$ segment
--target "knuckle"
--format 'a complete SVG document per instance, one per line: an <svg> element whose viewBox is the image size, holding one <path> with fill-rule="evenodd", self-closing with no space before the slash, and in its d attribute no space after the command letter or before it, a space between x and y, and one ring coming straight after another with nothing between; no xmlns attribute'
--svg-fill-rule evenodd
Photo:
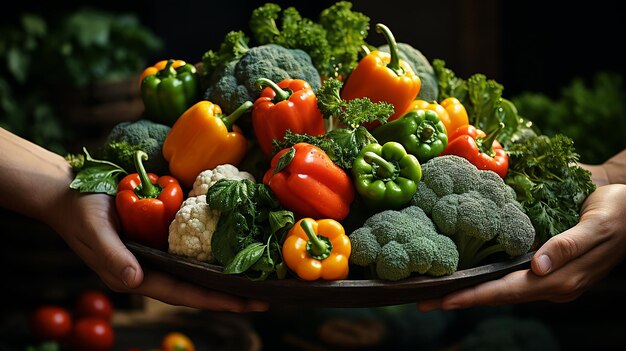
<svg viewBox="0 0 626 351"><path fill-rule="evenodd" d="M579 246L576 240L570 236L564 235L560 235L553 238L554 240L553 244L555 245L557 255L562 258L569 259L577 256L577 254L579 251Z"/></svg>

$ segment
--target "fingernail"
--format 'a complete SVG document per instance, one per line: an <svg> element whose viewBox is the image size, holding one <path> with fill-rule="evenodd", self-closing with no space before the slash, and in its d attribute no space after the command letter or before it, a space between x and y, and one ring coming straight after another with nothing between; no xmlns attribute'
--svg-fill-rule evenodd
<svg viewBox="0 0 626 351"><path fill-rule="evenodd" d="M550 259L547 255L543 254L537 258L537 266L541 274L546 274L551 270L552 264Z"/></svg>
<svg viewBox="0 0 626 351"><path fill-rule="evenodd" d="M122 279L124 284L129 288L134 287L133 283L135 279L136 274L136 270L133 267L129 266L124 269Z"/></svg>

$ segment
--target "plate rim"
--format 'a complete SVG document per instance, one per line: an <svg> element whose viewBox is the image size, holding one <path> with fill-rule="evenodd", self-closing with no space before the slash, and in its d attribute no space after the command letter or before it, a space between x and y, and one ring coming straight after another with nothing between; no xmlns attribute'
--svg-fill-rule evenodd
<svg viewBox="0 0 626 351"><path fill-rule="evenodd" d="M130 241L125 241L126 247L142 261L176 277L207 288L247 298L271 300L282 303L301 303L305 302L298 296L290 296L289 292L305 292L310 295L309 289L315 289L321 296L338 297L337 301L326 301L314 303L322 306L337 307L379 306L416 301L436 297L456 290L500 277L513 271L528 266L535 250L517 257L457 271L447 276L435 277L423 275L413 276L397 281L377 279L357 279L305 281L292 276L283 279L269 278L258 282L241 275L224 274L221 266L191 258L173 254ZM202 279L190 279L189 274L175 275L177 269L187 272L203 272ZM351 296L356 298L355 302L338 301ZM277 295L270 294L267 290L279 291ZM431 289L435 290L429 295Z"/></svg>

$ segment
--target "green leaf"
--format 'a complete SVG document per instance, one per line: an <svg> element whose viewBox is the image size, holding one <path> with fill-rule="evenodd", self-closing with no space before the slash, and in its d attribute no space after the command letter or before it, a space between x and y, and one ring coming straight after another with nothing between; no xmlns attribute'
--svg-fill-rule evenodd
<svg viewBox="0 0 626 351"><path fill-rule="evenodd" d="M42 37L47 33L47 28L46 23L44 19L37 15L31 14L24 14L21 18L21 22L25 32L35 37Z"/></svg>
<svg viewBox="0 0 626 351"><path fill-rule="evenodd" d="M246 271L256 263L263 255L264 250L265 251L266 246L260 243L256 242L249 245L245 248L237 253L233 259L229 264L224 267L224 274L238 274L242 273Z"/></svg>
<svg viewBox="0 0 626 351"><path fill-rule="evenodd" d="M273 172L274 174L278 173L283 170L283 169L289 165L295 156L296 150L293 146L289 150L280 157L275 168Z"/></svg>
<svg viewBox="0 0 626 351"><path fill-rule="evenodd" d="M288 230L292 227L295 222L295 220L293 212L286 210L281 210L279 211L271 211L268 218L270 227L270 233L274 234L282 230Z"/></svg>
<svg viewBox="0 0 626 351"><path fill-rule="evenodd" d="M109 161L93 159L86 149L87 148L83 148L85 155L84 165L76 175L74 179L70 184L70 188L78 190L82 193L103 193L114 196L117 192L117 185L119 181L119 177L128 173L119 166Z"/></svg>
<svg viewBox="0 0 626 351"><path fill-rule="evenodd" d="M31 57L20 48L13 47L8 50L7 55L7 62L8 68L11 73L19 83L23 83L26 81L31 61Z"/></svg>
<svg viewBox="0 0 626 351"><path fill-rule="evenodd" d="M221 211L221 212L234 210L241 206L248 207L253 206L252 199L256 193L255 183L247 180L220 179L210 188L207 194L207 202L211 208Z"/></svg>

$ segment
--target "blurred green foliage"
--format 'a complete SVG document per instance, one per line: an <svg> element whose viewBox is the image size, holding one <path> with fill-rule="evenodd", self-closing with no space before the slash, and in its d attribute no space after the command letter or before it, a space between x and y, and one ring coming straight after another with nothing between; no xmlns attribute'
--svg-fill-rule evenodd
<svg viewBox="0 0 626 351"><path fill-rule="evenodd" d="M90 8L81 8L57 18L47 19L37 14L22 14L16 23L3 24L0 28L0 126L53 151L60 153L64 152L64 144L72 135L72 131L68 130L59 114L55 97L56 90L66 88L83 88L95 82L111 81L137 74L146 66L146 58L163 48L163 42L146 27L142 25L134 14L118 14Z"/></svg>
<svg viewBox="0 0 626 351"><path fill-rule="evenodd" d="M612 72L602 71L595 74L590 81L586 81L582 78L574 78L568 86L563 87L559 96L552 98L540 92L525 92L511 99L517 108L520 115L532 120L541 130L542 134L551 135L561 133L573 139L576 150L580 155L580 162L591 164L599 164L626 148L626 93L622 76Z"/></svg>

